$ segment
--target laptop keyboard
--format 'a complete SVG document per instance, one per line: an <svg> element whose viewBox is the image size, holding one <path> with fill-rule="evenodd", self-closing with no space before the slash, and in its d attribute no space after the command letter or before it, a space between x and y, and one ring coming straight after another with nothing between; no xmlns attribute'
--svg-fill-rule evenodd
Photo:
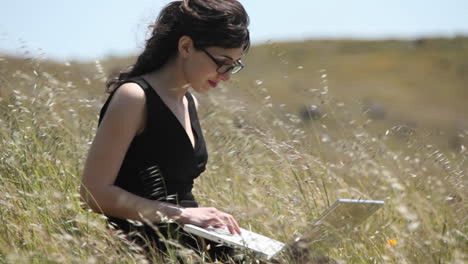
<svg viewBox="0 0 468 264"><path fill-rule="evenodd" d="M227 228L215 228L209 230L218 234L224 238L224 239L236 244L245 246L254 251L267 255L273 255L277 252L284 247L284 243L275 240L264 236L241 228L241 235L237 234L231 234Z"/></svg>

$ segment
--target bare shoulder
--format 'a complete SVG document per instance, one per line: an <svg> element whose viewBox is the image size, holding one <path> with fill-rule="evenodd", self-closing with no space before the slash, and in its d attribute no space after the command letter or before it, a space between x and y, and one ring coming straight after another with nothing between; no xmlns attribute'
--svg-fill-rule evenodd
<svg viewBox="0 0 468 264"><path fill-rule="evenodd" d="M138 130L140 128L145 116L145 112L146 98L144 90L136 83L126 83L119 87L112 98L103 120L103 125L111 123L116 125L120 124L119 126L126 129Z"/></svg>
<svg viewBox="0 0 468 264"><path fill-rule="evenodd" d="M146 100L145 94L143 90L138 84L129 82L122 85L116 91L113 99L115 102L129 104L129 106L136 106L144 104Z"/></svg>
<svg viewBox="0 0 468 264"><path fill-rule="evenodd" d="M145 106L146 100L145 93L141 87L137 84L131 83L126 83L119 87L113 95L106 112L98 129L92 145L90 149L83 174L83 182L89 188L95 188L113 184L123 161L126 153L133 139L137 134L145 118Z"/></svg>
<svg viewBox="0 0 468 264"><path fill-rule="evenodd" d="M109 105L108 111L111 112L117 111L122 113L125 112L129 114L141 113L144 109L146 100L145 93L141 87L135 83L125 83L118 88L113 97Z"/></svg>

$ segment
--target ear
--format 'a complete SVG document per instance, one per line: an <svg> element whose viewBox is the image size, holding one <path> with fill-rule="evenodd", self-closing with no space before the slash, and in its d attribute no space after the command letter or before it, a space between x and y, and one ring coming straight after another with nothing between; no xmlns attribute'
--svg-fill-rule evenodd
<svg viewBox="0 0 468 264"><path fill-rule="evenodd" d="M178 51L179 55L181 58L185 58L189 57L192 52L194 51L193 41L189 36L185 36L185 35L181 37L180 36L178 43Z"/></svg>

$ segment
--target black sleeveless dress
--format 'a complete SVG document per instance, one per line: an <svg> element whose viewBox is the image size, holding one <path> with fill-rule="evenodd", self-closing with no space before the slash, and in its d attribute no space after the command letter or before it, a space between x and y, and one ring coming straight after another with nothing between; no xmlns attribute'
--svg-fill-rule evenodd
<svg viewBox="0 0 468 264"><path fill-rule="evenodd" d="M179 205L185 207L199 207L192 193L194 180L204 171L208 157L204 139L198 118L193 97L188 91L186 95L193 134L195 138L195 146L194 148L182 125L152 87L141 76L125 81L137 83L144 90L146 98L147 118L144 131L133 139L126 154L114 184L133 194L150 199ZM159 248L164 247L156 232L151 226L132 223L124 219L108 216L110 224L128 234L131 239L138 240L143 236L145 240L138 241L148 246L148 243ZM160 234L172 236L170 229L179 229L174 225L161 225L156 225L159 229ZM109 103L118 87L111 94L100 111L99 125L106 112Z"/></svg>

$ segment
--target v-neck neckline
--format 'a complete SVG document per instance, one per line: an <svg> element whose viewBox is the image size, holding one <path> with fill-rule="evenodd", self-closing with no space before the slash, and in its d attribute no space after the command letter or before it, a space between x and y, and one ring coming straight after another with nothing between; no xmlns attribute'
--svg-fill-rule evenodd
<svg viewBox="0 0 468 264"><path fill-rule="evenodd" d="M171 109L161 97L148 81L142 77L141 78L148 86L154 93L159 100L160 100L162 104L170 114L175 121L183 132L185 136L186 140L191 148L194 152L198 149L199 143L199 136L194 126L193 117L194 113L191 110L191 103L189 99L187 98L189 93L190 92L185 92L184 96L187 101L187 109L189 117L190 123L191 128L194 139L194 144L192 144L192 142L184 126Z"/></svg>

